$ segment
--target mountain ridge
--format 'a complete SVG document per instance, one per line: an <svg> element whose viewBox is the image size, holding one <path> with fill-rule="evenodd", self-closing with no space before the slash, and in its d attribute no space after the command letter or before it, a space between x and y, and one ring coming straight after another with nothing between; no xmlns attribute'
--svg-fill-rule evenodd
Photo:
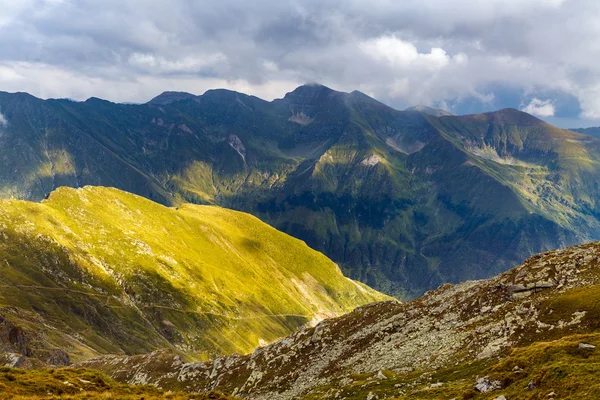
<svg viewBox="0 0 600 400"><path fill-rule="evenodd" d="M598 188L591 184L600 174L600 141L550 126L517 111L508 110L477 116L445 116L440 118L417 112L397 111L363 94L338 92L322 86L301 86L280 99L269 102L229 90L216 90L165 105L122 105L106 102L75 103L0 95L0 106L9 124L0 128L0 158L6 161L0 171L0 197L40 200L56 186L110 185L171 206L183 203L214 204L251 213L276 228L301 239L339 264L346 275L401 299L412 298L442 283L487 277L510 268L535 252L600 238Z"/></svg>
<svg viewBox="0 0 600 400"><path fill-rule="evenodd" d="M417 105L406 108L404 111L415 111L420 112L437 117L446 116L450 116L455 115L446 110L431 107L422 105Z"/></svg>
<svg viewBox="0 0 600 400"><path fill-rule="evenodd" d="M61 187L40 203L12 200L0 200L0 262L2 269L0 291L0 330L20 332L19 340L6 340L13 345L12 351L53 364L64 363L103 353L140 353L168 347L190 359L205 359L215 355L249 351L261 343L270 342L307 324L348 311L359 305L386 297L361 284L345 278L335 264L300 241L279 232L250 215L213 206L181 205L177 209L165 207L142 197L114 189L87 186L79 189Z"/></svg>
<svg viewBox="0 0 600 400"><path fill-rule="evenodd" d="M588 128L575 128L569 129L569 130L583 134L585 134L596 138L600 138L600 127L590 127Z"/></svg>

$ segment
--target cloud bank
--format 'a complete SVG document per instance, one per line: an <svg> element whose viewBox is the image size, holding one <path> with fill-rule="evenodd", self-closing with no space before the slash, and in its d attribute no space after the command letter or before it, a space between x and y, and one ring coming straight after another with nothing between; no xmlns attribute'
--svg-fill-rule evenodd
<svg viewBox="0 0 600 400"><path fill-rule="evenodd" d="M319 82L340 90L361 90L399 108L416 104L446 107L457 113L523 105L541 115L575 118L600 119L600 47L591 44L600 42L600 3L586 0L456 0L409 0L398 2L386 0L317 0L295 1L257 0L251 5L234 0L171 1L129 0L5 0L0 18L0 90L29 92L39 97L67 97L79 99L95 96L115 101L143 102L165 90L182 90L199 94L210 88L223 87L244 91L270 100L306 82ZM548 104L530 103L532 97L550 100Z"/></svg>

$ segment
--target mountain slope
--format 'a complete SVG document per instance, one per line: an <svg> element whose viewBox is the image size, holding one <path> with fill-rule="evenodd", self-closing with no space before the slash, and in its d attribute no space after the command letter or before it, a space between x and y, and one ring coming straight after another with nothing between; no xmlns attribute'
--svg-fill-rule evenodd
<svg viewBox="0 0 600 400"><path fill-rule="evenodd" d="M170 348L194 358L249 351L261 343L269 342L323 318L342 314L356 307L386 297L362 285L344 278L336 265L301 242L275 230L249 215L210 206L183 205L177 209L168 208L140 197L114 189L95 187L73 189L62 187L41 203L10 200L0 201L0 337L6 331L8 350L54 363L58 358L64 364L66 357L59 349L66 351L74 360L100 353L138 353L160 348Z"/></svg>
<svg viewBox="0 0 600 400"><path fill-rule="evenodd" d="M278 399L301 398L313 399L416 398L430 399L465 398L495 398L501 394L526 399L547 398L547 394L554 390L556 398L595 398L600 391L596 376L600 362L600 356L593 345L600 345L600 328L597 317L600 294L600 242L535 255L518 267L492 279L444 286L408 303L383 302L363 307L339 318L324 321L315 327L305 329L249 355L220 358L208 363L182 363L172 354L161 352L126 358L110 356L87 361L80 365L106 371L119 380L132 382L142 375L149 382L163 387L193 390L220 389L251 399Z"/></svg>
<svg viewBox="0 0 600 400"><path fill-rule="evenodd" d="M421 105L417 105L415 106L409 107L404 110L407 111L415 111L434 116L438 117L445 116L452 116L453 114L445 110Z"/></svg>
<svg viewBox="0 0 600 400"><path fill-rule="evenodd" d="M343 93L318 85L305 85L272 102L225 90L211 90L200 96L169 92L144 105L120 105L97 99L79 103L63 100L43 101L28 95L0 93L0 107L7 123L0 127L0 197L40 199L57 186L101 185L118 187L170 206L185 203L213 204L248 212L278 229L300 239L338 263L346 275L401 299L414 297L441 284L488 277L508 269L537 252L600 238L599 188L595 183L600 175L600 140L553 127L525 113L510 109L481 115L436 117L419 111L397 111L359 92Z"/></svg>

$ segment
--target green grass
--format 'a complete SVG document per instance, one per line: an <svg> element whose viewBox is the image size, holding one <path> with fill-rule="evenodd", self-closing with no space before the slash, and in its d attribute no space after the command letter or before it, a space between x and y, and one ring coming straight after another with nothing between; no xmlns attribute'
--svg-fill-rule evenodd
<svg viewBox="0 0 600 400"><path fill-rule="evenodd" d="M75 359L83 359L95 353L140 353L163 347L172 347L194 359L204 359L221 354L249 352L261 343L275 340L314 320L339 315L359 305L387 298L363 285L344 278L335 264L300 241L277 231L249 215L212 206L184 205L176 209L163 206L138 196L114 189L95 187L86 187L81 189L59 188L41 203L11 200L0 202L0 314L39 334L31 335L41 346L62 347Z"/></svg>
<svg viewBox="0 0 600 400"><path fill-rule="evenodd" d="M94 399L98 398L107 399L134 400L144 399L149 400L160 399L183 400L191 399L202 400L232 400L235 398L216 392L212 392L204 394L163 391L152 386L140 385L127 385L118 383L97 371L67 368L63 369L46 369L27 371L20 369L1 367L0 372L0 399L32 399Z"/></svg>

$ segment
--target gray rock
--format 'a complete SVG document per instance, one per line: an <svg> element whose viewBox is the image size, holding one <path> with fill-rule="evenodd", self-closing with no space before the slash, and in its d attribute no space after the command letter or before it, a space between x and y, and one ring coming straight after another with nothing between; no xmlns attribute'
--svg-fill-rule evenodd
<svg viewBox="0 0 600 400"><path fill-rule="evenodd" d="M501 395L497 397L493 400L507 400L507 398L503 395Z"/></svg>
<svg viewBox="0 0 600 400"><path fill-rule="evenodd" d="M479 391L479 392L484 393L490 392L501 388L502 386L500 381L493 381L489 379L489 377L485 376L487 377L479 378L474 385L474 388Z"/></svg>
<svg viewBox="0 0 600 400"><path fill-rule="evenodd" d="M578 347L580 348L578 349L588 349L592 350L596 348L596 347L597 346L586 343L579 343Z"/></svg>
<svg viewBox="0 0 600 400"><path fill-rule="evenodd" d="M544 290L552 288L556 285L552 282L546 281L540 281L535 283L527 284L516 284L508 286L508 291L510 295L514 298L521 298L526 297L534 293Z"/></svg>

